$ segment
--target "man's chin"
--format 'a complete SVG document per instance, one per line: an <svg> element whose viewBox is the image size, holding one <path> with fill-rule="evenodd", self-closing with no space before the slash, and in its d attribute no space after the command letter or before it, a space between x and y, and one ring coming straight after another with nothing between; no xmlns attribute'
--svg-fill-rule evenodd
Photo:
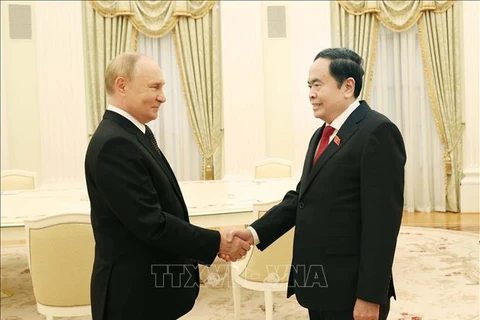
<svg viewBox="0 0 480 320"><path fill-rule="evenodd" d="M314 117L321 120L325 120L323 118L323 113L321 111L317 110L316 110L312 113L314 113Z"/></svg>

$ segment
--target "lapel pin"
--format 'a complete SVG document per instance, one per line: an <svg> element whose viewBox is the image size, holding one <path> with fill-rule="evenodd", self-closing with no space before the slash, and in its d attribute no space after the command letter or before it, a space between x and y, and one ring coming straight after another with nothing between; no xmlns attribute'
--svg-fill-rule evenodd
<svg viewBox="0 0 480 320"><path fill-rule="evenodd" d="M334 140L334 143L338 146L340 145L341 141L341 139L336 135L333 140Z"/></svg>

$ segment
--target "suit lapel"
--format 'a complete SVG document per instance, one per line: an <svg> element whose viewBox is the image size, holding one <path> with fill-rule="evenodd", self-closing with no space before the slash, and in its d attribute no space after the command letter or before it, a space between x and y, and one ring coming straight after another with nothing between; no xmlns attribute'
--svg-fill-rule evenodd
<svg viewBox="0 0 480 320"><path fill-rule="evenodd" d="M340 140L339 146L332 140L313 166L312 167L313 157L319 140L323 131L324 125L318 133L318 137L313 140L318 142L311 147L307 154L307 159L308 163L304 164L311 168L305 176L307 180L302 185L300 196L305 192L315 177L325 165L329 159L333 157L337 152L347 144L350 139L358 129L359 127L358 123L362 121L365 116L371 109L366 102L362 101L361 103L347 119L336 135Z"/></svg>
<svg viewBox="0 0 480 320"><path fill-rule="evenodd" d="M127 119L120 115L114 112L107 110L104 115L104 118L115 122L127 131L136 136L141 145L143 145L154 158L171 183L173 189L179 199L184 207L186 212L188 212L179 186L174 174L165 157L157 152L152 144L145 134L139 130L136 126ZM189 220L187 215L186 217L187 221Z"/></svg>
<svg viewBox="0 0 480 320"><path fill-rule="evenodd" d="M304 164L304 173L303 171L304 176L308 176L308 175L312 169L313 165L313 160L322 134L325 127L325 123L320 129L318 129L314 136L312 140L312 144L307 151L306 160Z"/></svg>
<svg viewBox="0 0 480 320"><path fill-rule="evenodd" d="M184 200L182 196L180 188L176 179L174 173L163 154L159 153L154 147L146 135L139 131L136 134L138 140L149 152L155 159L169 180L178 198L184 203Z"/></svg>

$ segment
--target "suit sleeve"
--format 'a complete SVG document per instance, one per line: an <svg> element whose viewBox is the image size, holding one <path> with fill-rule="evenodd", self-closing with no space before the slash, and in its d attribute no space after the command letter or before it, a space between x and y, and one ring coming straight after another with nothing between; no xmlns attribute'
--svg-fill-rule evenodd
<svg viewBox="0 0 480 320"><path fill-rule="evenodd" d="M251 224L257 233L260 242L257 246L260 250L264 250L271 244L296 225L296 215L298 207L299 195L301 188L302 181L304 181L305 176L302 176L296 187L296 190L291 190L287 192L282 201L282 202L272 208L260 219ZM320 127L315 131L310 140L308 150L312 150L317 147L314 142L322 127ZM307 165L307 161L310 161L307 151L304 167Z"/></svg>
<svg viewBox="0 0 480 320"><path fill-rule="evenodd" d="M384 303L387 296L391 279L391 272L396 244L403 211L404 167L406 160L406 155L403 140L397 127L392 122L383 122L373 130L363 150L360 167L361 219L362 224L360 249L361 251L357 290L357 297L363 300L379 304Z"/></svg>
<svg viewBox="0 0 480 320"><path fill-rule="evenodd" d="M200 260L208 264L213 262L219 249L220 239L219 232L198 227L191 224L163 211L160 203L149 172L138 151L138 146L131 141L123 138L115 138L106 142L99 154L95 172L97 188L111 209L126 228L141 240L162 249L184 256Z"/></svg>
<svg viewBox="0 0 480 320"><path fill-rule="evenodd" d="M264 216L250 225L254 228L258 235L260 242L257 246L260 250L264 250L271 244L292 228L295 224L296 220L296 214L298 203L298 198L300 187L300 183L298 183L296 191L292 190L286 194L281 203L271 208Z"/></svg>

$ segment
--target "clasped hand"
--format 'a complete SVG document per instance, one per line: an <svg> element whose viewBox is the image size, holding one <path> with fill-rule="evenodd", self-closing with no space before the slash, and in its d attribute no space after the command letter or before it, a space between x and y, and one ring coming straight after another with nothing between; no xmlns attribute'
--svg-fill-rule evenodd
<svg viewBox="0 0 480 320"><path fill-rule="evenodd" d="M228 262L232 261L236 261L246 255L254 241L251 232L247 229L224 229L220 231L221 237L220 247L219 251L218 256Z"/></svg>

